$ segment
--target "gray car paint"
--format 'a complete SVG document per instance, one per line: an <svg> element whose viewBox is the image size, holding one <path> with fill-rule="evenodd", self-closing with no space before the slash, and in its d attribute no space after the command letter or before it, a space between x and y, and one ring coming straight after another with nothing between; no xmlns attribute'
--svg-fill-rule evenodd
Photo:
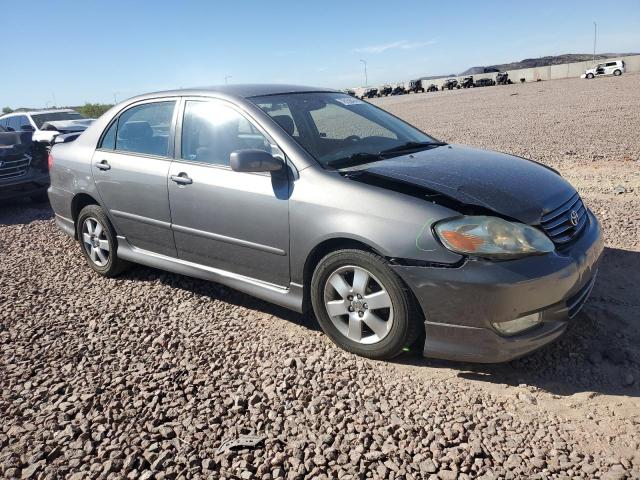
<svg viewBox="0 0 640 480"><path fill-rule="evenodd" d="M54 145L50 197L60 229L72 235L78 199L90 198L104 207L117 230L119 240L118 255L126 259L180 273L218 281L261 298L300 311L304 309L305 288L310 279L306 264L315 252L332 242L348 240L360 242L387 258L417 297L427 320L425 354L448 358L469 358L461 354L467 341L429 342L440 325L471 327L486 335L494 346L471 357L475 361L499 361L511 358L554 339L554 335L519 337L517 348L506 348L515 341L498 336L491 328L488 314L476 315L488 290L512 282L518 287L498 299L513 317L526 312L519 303L533 311L561 302L584 285L585 278L593 274L603 246L597 220L591 215L591 232L567 251L505 262L467 260L443 247L430 231L438 220L460 215L462 206L476 205L502 215L533 223L548 209L558 205L574 189L551 170L531 162L499 153L455 147L441 147L362 168L377 177L424 190L424 194L408 194L397 188L386 188L385 182L373 184L336 171L325 170L276 123L250 100L250 96L329 90L285 85L230 86L163 92L136 97L117 105L95 122L73 143ZM167 179L168 199L174 197L177 207L169 206L171 216L167 216L166 203L153 206L146 204L152 194L140 191L146 169L123 164L111 165L110 188L119 193L116 204L101 195L95 164L101 158L95 150L102 132L116 115L139 102L186 98L217 99L231 103L272 140L286 160L286 173L257 174L239 173L213 166L195 166L169 158L158 162L163 167L153 168L154 185L162 192L161 179L168 163L168 176L183 173L193 176L194 184L181 187ZM167 235L168 244L155 245L144 238L149 227L161 227L176 238L178 250ZM552 300L540 294L531 302L519 302L532 289L547 291L561 278L569 278L558 287ZM465 301L448 304L463 287ZM550 266L559 266L554 277L542 274ZM507 274L504 263L518 271L518 277ZM275 211L273 226L263 220ZM487 282L467 282L471 274ZM217 188L226 188L224 199ZM452 202L440 200L434 191ZM222 200L220 213L214 206ZM194 193L182 196L190 188ZM478 169L475 162L485 162Z"/></svg>

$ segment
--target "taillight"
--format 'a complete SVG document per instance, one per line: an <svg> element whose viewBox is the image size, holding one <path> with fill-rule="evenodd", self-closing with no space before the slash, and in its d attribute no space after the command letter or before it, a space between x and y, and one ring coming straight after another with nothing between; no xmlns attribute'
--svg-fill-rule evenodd
<svg viewBox="0 0 640 480"><path fill-rule="evenodd" d="M48 155L48 169L51 170L54 164L54 158L52 154L50 152Z"/></svg>

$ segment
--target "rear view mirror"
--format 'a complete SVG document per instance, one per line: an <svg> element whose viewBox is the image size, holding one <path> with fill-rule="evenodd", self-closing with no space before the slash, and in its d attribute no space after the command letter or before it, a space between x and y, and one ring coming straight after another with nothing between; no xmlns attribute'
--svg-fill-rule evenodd
<svg viewBox="0 0 640 480"><path fill-rule="evenodd" d="M257 149L247 149L245 150L239 150L235 151L230 154L230 165L233 170L239 172L271 172L281 170L283 167L283 162L266 151Z"/></svg>

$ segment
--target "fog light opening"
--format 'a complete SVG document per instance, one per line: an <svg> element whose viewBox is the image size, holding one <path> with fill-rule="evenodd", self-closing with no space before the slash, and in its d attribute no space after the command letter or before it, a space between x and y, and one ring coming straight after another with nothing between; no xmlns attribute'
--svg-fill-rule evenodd
<svg viewBox="0 0 640 480"><path fill-rule="evenodd" d="M539 311L516 319L503 322L498 322L492 323L493 327L502 335L506 336L510 336L518 334L530 329L538 325L542 322L542 315Z"/></svg>

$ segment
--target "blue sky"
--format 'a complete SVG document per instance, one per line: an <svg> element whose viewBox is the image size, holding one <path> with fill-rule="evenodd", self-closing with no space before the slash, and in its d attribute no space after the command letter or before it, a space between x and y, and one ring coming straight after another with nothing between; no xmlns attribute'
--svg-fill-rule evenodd
<svg viewBox="0 0 640 480"><path fill-rule="evenodd" d="M233 83L272 82L298 83L339 88L364 84L362 58L368 61L369 84L399 81L425 75L456 73L469 67L562 53L590 53L593 47L593 20L598 22L598 52L640 52L640 1L499 1L487 0L435 2L425 0L383 1L249 1L221 2L200 0L154 1L33 0L25 4L11 0L0 0L1 32L5 41L0 52L0 107L64 105L120 100L140 93L169 88L221 84L229 74Z"/></svg>

